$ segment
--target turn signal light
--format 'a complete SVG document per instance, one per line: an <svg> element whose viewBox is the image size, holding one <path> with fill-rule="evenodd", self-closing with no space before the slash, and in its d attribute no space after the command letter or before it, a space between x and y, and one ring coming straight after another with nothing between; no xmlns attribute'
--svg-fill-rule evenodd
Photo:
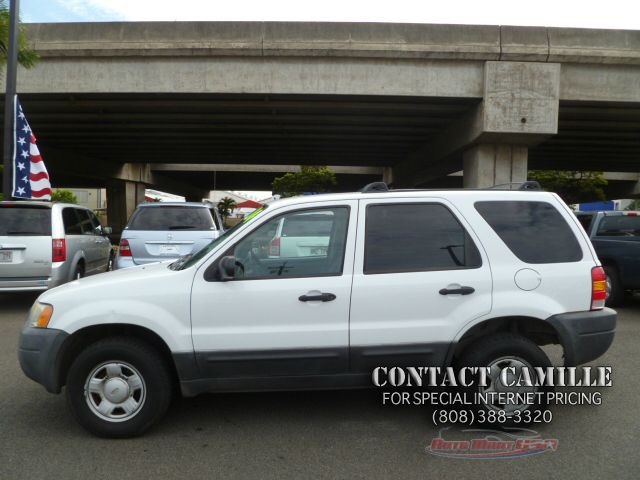
<svg viewBox="0 0 640 480"><path fill-rule="evenodd" d="M606 290L607 286L606 279L606 274L602 266L592 268L591 272L592 280L592 293L591 310L604 309L607 294Z"/></svg>
<svg viewBox="0 0 640 480"><path fill-rule="evenodd" d="M120 242L119 247L119 255L122 257L130 257L132 256L130 247L129 243L126 239L122 239Z"/></svg>
<svg viewBox="0 0 640 480"><path fill-rule="evenodd" d="M53 313L53 309L52 305L36 302L32 308L29 317L29 322L32 326L42 328L47 328L48 325Z"/></svg>

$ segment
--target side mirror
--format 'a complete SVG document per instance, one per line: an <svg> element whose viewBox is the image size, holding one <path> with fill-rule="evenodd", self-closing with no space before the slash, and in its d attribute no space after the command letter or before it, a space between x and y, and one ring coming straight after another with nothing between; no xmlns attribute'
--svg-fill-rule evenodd
<svg viewBox="0 0 640 480"><path fill-rule="evenodd" d="M111 235L112 233L112 227L107 226L103 226L102 229L103 235Z"/></svg>
<svg viewBox="0 0 640 480"><path fill-rule="evenodd" d="M235 272L236 260L235 256L225 256L219 261L218 266L218 272L220 281L229 281L235 279Z"/></svg>

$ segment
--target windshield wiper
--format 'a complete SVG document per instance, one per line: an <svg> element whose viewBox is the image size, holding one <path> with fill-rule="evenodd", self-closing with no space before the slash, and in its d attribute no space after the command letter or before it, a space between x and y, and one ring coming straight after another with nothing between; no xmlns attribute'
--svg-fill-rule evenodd
<svg viewBox="0 0 640 480"><path fill-rule="evenodd" d="M185 263L192 257L192 254L187 254L180 257L175 261L168 265L171 270L180 270Z"/></svg>
<svg viewBox="0 0 640 480"><path fill-rule="evenodd" d="M35 235L41 234L41 232L33 231L7 231L6 233L7 235L18 234L37 234Z"/></svg>

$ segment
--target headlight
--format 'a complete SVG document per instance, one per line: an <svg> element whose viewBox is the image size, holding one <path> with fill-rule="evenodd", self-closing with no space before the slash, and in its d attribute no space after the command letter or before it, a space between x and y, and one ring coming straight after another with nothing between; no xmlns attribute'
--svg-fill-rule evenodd
<svg viewBox="0 0 640 480"><path fill-rule="evenodd" d="M29 317L29 324L35 327L43 328L47 327L53 313L53 309L52 305L36 302L33 306L30 312Z"/></svg>

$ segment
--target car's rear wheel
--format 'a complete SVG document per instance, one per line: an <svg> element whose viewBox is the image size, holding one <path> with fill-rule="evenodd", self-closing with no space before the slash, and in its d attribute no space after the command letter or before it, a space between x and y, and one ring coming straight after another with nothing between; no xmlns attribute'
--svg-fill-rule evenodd
<svg viewBox="0 0 640 480"><path fill-rule="evenodd" d="M114 260L115 254L114 256L113 250L111 250L107 264L106 271L107 272L113 271L114 263L115 258Z"/></svg>
<svg viewBox="0 0 640 480"><path fill-rule="evenodd" d="M80 264L78 264L74 272L73 279L76 280L81 278L84 277L84 269L82 265Z"/></svg>
<svg viewBox="0 0 640 480"><path fill-rule="evenodd" d="M67 400L74 415L82 426L96 435L106 437L133 437L141 434L155 423L164 414L170 403L172 391L171 375L164 359L154 348L139 340L121 337L113 337L96 342L81 352L71 365L67 379Z"/></svg>
<svg viewBox="0 0 640 480"><path fill-rule="evenodd" d="M521 414L528 410L534 410L544 405L544 393L551 388L543 386L514 385L521 377L524 368L528 369L534 384L537 378L534 368L539 366L545 368L552 366L548 356L532 341L519 335L511 333L499 333L480 340L474 344L464 353L459 362L459 366L474 367L488 367L489 372L485 385L478 385L477 381L472 388L474 394L479 394L478 399L488 399L479 402L477 406L487 412L493 412L494 416L507 419L499 423L507 424L515 422L524 423ZM535 401L519 401L505 402L509 392L516 394L525 394L513 398L522 398L527 394L529 400ZM507 372L505 384L500 374L502 370L508 368ZM538 395L540 391L543 395Z"/></svg>

